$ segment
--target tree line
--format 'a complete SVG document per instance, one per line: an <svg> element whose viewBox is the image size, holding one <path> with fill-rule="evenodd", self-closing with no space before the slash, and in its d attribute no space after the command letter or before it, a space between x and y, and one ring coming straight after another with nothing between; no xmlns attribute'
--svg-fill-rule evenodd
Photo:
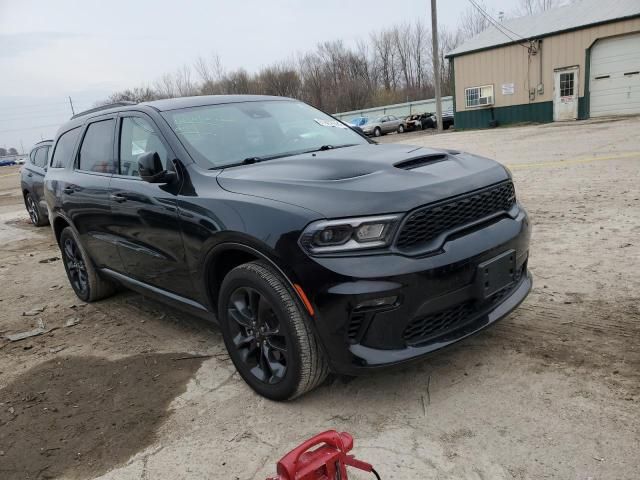
<svg viewBox="0 0 640 480"><path fill-rule="evenodd" d="M18 152L16 148L12 147L11 147L7 149L3 147L0 147L0 157L6 156L9 155L18 155Z"/></svg>
<svg viewBox="0 0 640 480"><path fill-rule="evenodd" d="M476 35L491 26L490 20L471 4L460 16L457 28L439 27L440 72L433 71L431 30L426 24L427 18L410 23L399 24L370 34L367 39L358 41L354 46L346 45L341 39L318 44L314 50L297 54L294 58L274 63L255 72L249 72L245 69L227 70L218 54L197 58L192 65L185 65L173 72L165 74L150 86L143 86L116 92L102 103L125 101L139 102L185 96L223 94L262 94L297 98L330 113L340 112L434 97L434 75L440 75L442 95L453 94L453 72L444 56L465 40ZM516 14L530 14L557 6L554 0L522 0ZM484 11L488 11L482 2L476 1Z"/></svg>

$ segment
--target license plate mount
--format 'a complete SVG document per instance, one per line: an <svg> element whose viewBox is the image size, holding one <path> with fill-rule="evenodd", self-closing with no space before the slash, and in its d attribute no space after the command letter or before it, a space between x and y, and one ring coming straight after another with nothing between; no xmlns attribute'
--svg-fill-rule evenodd
<svg viewBox="0 0 640 480"><path fill-rule="evenodd" d="M487 299L502 290L512 285L515 279L516 263L516 254L515 250L509 250L497 256L478 265L476 273L476 291L479 297L483 299Z"/></svg>

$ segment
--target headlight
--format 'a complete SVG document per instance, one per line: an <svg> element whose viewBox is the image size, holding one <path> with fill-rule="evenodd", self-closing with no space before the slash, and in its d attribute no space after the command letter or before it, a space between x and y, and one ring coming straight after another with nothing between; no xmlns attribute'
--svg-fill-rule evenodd
<svg viewBox="0 0 640 480"><path fill-rule="evenodd" d="M324 220L311 223L303 232L300 239L301 246L311 254L331 253L342 252L372 248L379 248L389 246L400 220L401 215L384 215L382 216L353 218L337 220Z"/></svg>

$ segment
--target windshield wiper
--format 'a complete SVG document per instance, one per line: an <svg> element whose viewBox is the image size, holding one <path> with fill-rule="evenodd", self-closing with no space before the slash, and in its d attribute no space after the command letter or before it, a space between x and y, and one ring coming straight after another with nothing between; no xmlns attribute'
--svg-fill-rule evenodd
<svg viewBox="0 0 640 480"><path fill-rule="evenodd" d="M248 157L239 162L212 167L208 170L214 170L246 165L249 165L265 161L274 159L320 151L325 151L339 148L343 148L358 145L356 144L345 144L341 145L324 145L310 150L286 152L284 153L267 156L258 156Z"/></svg>
<svg viewBox="0 0 640 480"><path fill-rule="evenodd" d="M353 146L358 145L356 144L352 144L334 145L336 146L332 145L328 144L330 145L323 145L318 148L306 151L303 153L310 153L318 151L324 151Z"/></svg>
<svg viewBox="0 0 640 480"><path fill-rule="evenodd" d="M223 169L233 167L253 164L268 160L285 157L293 154L290 153L285 153L268 156L258 156L248 157L239 162L217 166L209 168L209 170Z"/></svg>

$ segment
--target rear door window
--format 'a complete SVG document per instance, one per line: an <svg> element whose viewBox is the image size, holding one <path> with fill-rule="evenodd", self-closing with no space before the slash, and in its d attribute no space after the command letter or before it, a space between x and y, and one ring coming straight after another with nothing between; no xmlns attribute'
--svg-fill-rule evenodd
<svg viewBox="0 0 640 480"><path fill-rule="evenodd" d="M78 156L78 170L103 173L115 174L115 163L113 155L113 140L115 124L115 119L109 119L92 123L88 125Z"/></svg>
<svg viewBox="0 0 640 480"><path fill-rule="evenodd" d="M51 168L63 168L71 163L72 156L79 136L81 132L81 127L77 127L66 132L60 136L56 144L51 162Z"/></svg>

